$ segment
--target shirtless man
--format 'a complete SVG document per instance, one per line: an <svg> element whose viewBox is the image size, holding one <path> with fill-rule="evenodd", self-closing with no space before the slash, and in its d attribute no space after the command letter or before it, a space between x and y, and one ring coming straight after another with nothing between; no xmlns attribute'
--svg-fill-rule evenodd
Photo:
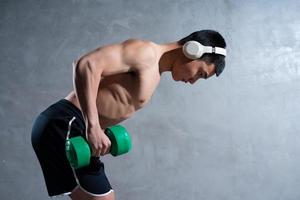
<svg viewBox="0 0 300 200"><path fill-rule="evenodd" d="M192 84L201 78L206 79L216 74L218 77L225 67L226 44L224 39L218 32L210 30L201 30L193 33L179 41L163 44L157 44L150 41L130 39L118 44L103 46L88 53L76 61L73 66L73 78L74 90L63 99L50 106L39 115L35 121L32 131L32 144L42 168L49 196L68 194L72 200L95 200L114 199L114 192L104 172L104 164L100 161L99 157L109 153L111 143L103 130L109 126L115 125L127 119L148 102L159 82L162 72L171 72L174 80ZM68 124L73 116L77 117L72 126L71 135L84 135L91 146L93 157L90 166L75 170L70 167L65 154L65 141ZM199 57L185 53L195 50L192 43L189 50L185 49L187 41L196 41L206 46L215 46Z"/></svg>

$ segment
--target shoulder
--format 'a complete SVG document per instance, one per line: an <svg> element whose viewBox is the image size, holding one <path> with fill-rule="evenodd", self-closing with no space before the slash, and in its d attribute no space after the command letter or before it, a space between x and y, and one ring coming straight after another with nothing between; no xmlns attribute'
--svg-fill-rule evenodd
<svg viewBox="0 0 300 200"><path fill-rule="evenodd" d="M129 39L119 43L102 46L84 55L77 60L74 66L85 65L87 62L92 64L92 66L95 66L96 70L104 76L110 75L127 72L140 72L146 69L153 68L155 63L157 60L157 54L155 50L155 44L150 41L134 39Z"/></svg>
<svg viewBox="0 0 300 200"><path fill-rule="evenodd" d="M149 48L153 48L154 44L153 42L148 40L134 39L130 38L132 39L128 39L122 42L122 45L125 47L129 47L129 48L135 47L142 48L140 47Z"/></svg>
<svg viewBox="0 0 300 200"><path fill-rule="evenodd" d="M142 68L146 68L152 66L157 62L157 58L156 45L154 42L146 40L134 39L127 39L129 40L125 40L122 44L123 48L123 56L124 62L131 66L137 70L139 70Z"/></svg>

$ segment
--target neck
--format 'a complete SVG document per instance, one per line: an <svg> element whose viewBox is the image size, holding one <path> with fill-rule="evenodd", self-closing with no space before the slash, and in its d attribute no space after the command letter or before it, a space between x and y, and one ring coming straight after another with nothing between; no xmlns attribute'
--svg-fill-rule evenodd
<svg viewBox="0 0 300 200"><path fill-rule="evenodd" d="M159 46L160 50L159 59L159 71L161 75L164 72L173 70L172 69L172 67L176 59L177 59L183 55L182 52L182 46L178 44L176 43L178 42L171 42L173 43L168 43L160 45Z"/></svg>

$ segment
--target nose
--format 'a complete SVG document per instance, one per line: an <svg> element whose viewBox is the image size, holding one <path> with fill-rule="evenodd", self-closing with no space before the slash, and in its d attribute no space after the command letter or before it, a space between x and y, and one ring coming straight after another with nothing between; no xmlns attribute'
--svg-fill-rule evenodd
<svg viewBox="0 0 300 200"><path fill-rule="evenodd" d="M191 84L194 84L195 83L197 79L191 78L187 81Z"/></svg>

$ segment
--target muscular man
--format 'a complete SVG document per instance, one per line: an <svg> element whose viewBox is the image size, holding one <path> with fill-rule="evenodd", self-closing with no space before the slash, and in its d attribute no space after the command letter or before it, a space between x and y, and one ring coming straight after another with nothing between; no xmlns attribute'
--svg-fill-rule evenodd
<svg viewBox="0 0 300 200"><path fill-rule="evenodd" d="M114 192L104 172L104 165L99 158L109 152L111 143L103 131L106 127L114 125L130 117L148 102L159 82L162 72L171 72L174 80L192 84L201 78L206 79L214 75L219 76L225 67L226 44L224 39L218 32L211 30L201 30L193 33L179 41L163 44L157 44L150 41L130 39L118 44L103 46L92 51L83 56L74 63L73 79L74 89L66 97L51 105L38 116L33 126L32 133L32 143L43 172L49 196L67 194L74 200L91 200L114 199ZM93 157L89 166L75 170L70 167L65 154L65 143L68 124L73 116L77 117L72 126L71 135L83 135L89 143L92 150ZM183 51L184 44L189 41L196 41L205 46L217 47L209 53L205 53L198 59L190 56ZM216 49L221 49L219 54Z"/></svg>

